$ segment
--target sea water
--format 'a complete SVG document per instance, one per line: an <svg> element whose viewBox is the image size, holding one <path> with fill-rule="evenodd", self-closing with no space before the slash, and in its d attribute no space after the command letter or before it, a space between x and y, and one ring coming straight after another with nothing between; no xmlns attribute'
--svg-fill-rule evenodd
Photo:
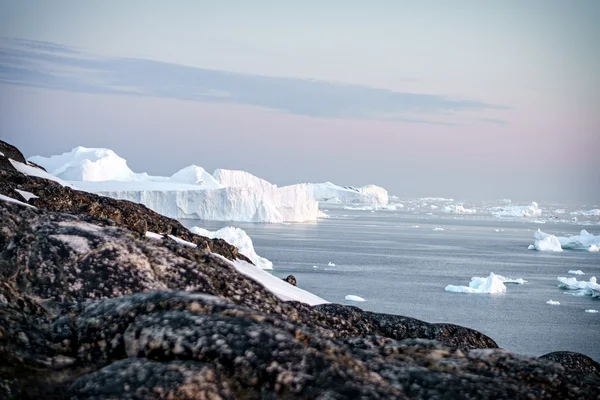
<svg viewBox="0 0 600 400"><path fill-rule="evenodd" d="M600 299L572 296L569 292L558 288L557 276L570 276L568 270L582 270L586 275L576 277L580 280L588 280L592 276L600 277L600 254L583 251L566 251L559 253L540 252L526 249L533 241L533 233L539 228L550 233L564 235L578 234L582 228L599 235L600 226L581 226L557 223L541 225L529 219L508 221L492 217L445 215L416 215L410 212L379 210L374 212L349 210L338 207L326 207L329 218L306 224L262 224L187 220L181 221L188 227L197 225L213 231L226 225L240 227L251 236L257 253L273 262L273 274L282 278L293 273L299 286L331 302L358 306L364 310L408 316L431 322L453 323L475 329L490 336L503 348L517 353L536 356L558 350L581 352L600 362L600 313L585 313L586 309L600 309ZM491 272L511 278L524 278L528 283L521 285L508 284L506 294L469 294L445 292L445 285L468 285L472 276L487 277ZM358 296L366 300L359 303L345 300L346 295ZM561 305L548 305L547 300L559 301Z"/></svg>

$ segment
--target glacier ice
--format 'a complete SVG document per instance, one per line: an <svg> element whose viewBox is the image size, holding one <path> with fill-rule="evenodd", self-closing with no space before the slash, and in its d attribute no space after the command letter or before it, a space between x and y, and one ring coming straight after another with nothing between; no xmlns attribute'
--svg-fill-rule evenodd
<svg viewBox="0 0 600 400"><path fill-rule="evenodd" d="M219 238L238 248L239 252L250 259L255 265L263 269L273 269L273 265L271 261L258 255L255 250L251 239L244 230L234 227L225 227L215 231L211 231L195 226L189 229L192 233L211 238Z"/></svg>
<svg viewBox="0 0 600 400"><path fill-rule="evenodd" d="M579 235L574 235L567 237L556 236L543 232L539 229L534 234L535 243L528 248L543 251L549 251L560 252L567 249L576 250L587 250L593 252L600 246L600 235L594 235L589 233L585 230L581 230Z"/></svg>
<svg viewBox="0 0 600 400"><path fill-rule="evenodd" d="M523 284L527 282L521 278L515 279L507 278L503 276L492 273L487 277L472 277L469 286L463 286L447 285L445 289L447 291L461 293L478 293L493 294L506 292L506 288L505 284L511 283L516 284Z"/></svg>

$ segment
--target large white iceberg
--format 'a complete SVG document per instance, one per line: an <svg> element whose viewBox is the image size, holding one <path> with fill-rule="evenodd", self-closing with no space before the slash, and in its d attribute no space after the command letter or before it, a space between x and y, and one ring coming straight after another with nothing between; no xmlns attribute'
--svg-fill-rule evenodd
<svg viewBox="0 0 600 400"><path fill-rule="evenodd" d="M73 182L79 189L114 198L127 200L143 204L159 213L172 218L276 223L313 221L325 215L318 210L318 203L308 197L308 187L304 184L279 187L243 171L217 170L212 176L199 166L193 165L186 167L169 177L153 176L143 173L135 173L129 169L125 160L111 150L77 147L71 151L58 156L46 157L32 156L31 160L44 167L60 178Z"/></svg>
<svg viewBox="0 0 600 400"><path fill-rule="evenodd" d="M239 252L247 257L257 266L263 269L272 269L273 265L272 262L265 258L260 256L256 253L251 239L244 230L234 227L225 227L216 231L209 231L201 227L194 226L189 230L193 233L210 238L219 238L238 248Z"/></svg>
<svg viewBox="0 0 600 400"><path fill-rule="evenodd" d="M444 206L444 207L443 211L448 213L465 214L472 214L476 213L476 209L470 209L466 208L462 205L455 205L451 206Z"/></svg>
<svg viewBox="0 0 600 400"><path fill-rule="evenodd" d="M508 206L496 207L492 208L491 215L498 217L538 217L542 215L542 211L536 202L532 202L529 206Z"/></svg>
<svg viewBox="0 0 600 400"><path fill-rule="evenodd" d="M461 293L478 293L493 294L506 292L506 283L523 284L527 282L521 278L515 279L507 278L501 275L497 275L492 272L488 277L472 277L469 286L463 286L447 285L445 289L447 291Z"/></svg>
<svg viewBox="0 0 600 400"><path fill-rule="evenodd" d="M543 232L538 229L534 234L535 243L528 248L543 251L549 251L560 252L565 249L578 250L584 250L593 251L600 246L600 235L594 235L589 233L585 230L581 230L580 234L567 237L556 236Z"/></svg>
<svg viewBox="0 0 600 400"><path fill-rule="evenodd" d="M307 184L307 192L309 198L320 202L339 204L356 204L379 205L386 205L389 201L388 192L384 188L374 185L370 185L358 188L350 186L342 187L329 182L323 183L311 183Z"/></svg>

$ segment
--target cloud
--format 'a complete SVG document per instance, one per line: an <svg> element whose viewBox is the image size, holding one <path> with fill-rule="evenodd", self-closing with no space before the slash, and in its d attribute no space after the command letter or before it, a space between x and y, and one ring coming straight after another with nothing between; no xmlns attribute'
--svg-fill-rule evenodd
<svg viewBox="0 0 600 400"><path fill-rule="evenodd" d="M241 104L268 108L293 114L330 118L387 119L377 115L396 115L398 120L421 123L448 124L428 118L414 118L414 115L458 114L465 111L504 110L508 107L475 100L451 98L443 95L402 92L356 85L335 83L305 79L252 75L205 69L143 59L115 57L101 57L81 51L75 48L47 42L8 39L0 42L0 83L47 88L86 93L103 93L170 98L185 100Z"/></svg>

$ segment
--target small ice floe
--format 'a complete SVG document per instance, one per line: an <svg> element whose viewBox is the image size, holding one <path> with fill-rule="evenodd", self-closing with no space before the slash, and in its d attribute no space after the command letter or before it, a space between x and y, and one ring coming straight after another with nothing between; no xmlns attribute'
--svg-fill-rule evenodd
<svg viewBox="0 0 600 400"><path fill-rule="evenodd" d="M579 281L575 278L559 277L557 278L560 283L559 283L558 287L562 289L571 290L576 290L578 291L572 295L579 296L585 296L600 297L600 284L598 284L595 276L593 276L587 281Z"/></svg>
<svg viewBox="0 0 600 400"><path fill-rule="evenodd" d="M569 270L568 272L569 274L578 275L585 275L585 273L583 271L579 270Z"/></svg>
<svg viewBox="0 0 600 400"><path fill-rule="evenodd" d="M560 305L560 302L551 300L550 300L546 302L546 304L553 305Z"/></svg>
<svg viewBox="0 0 600 400"><path fill-rule="evenodd" d="M345 298L345 300L350 301L359 302L363 302L366 300L361 297L354 295L346 295Z"/></svg>
<svg viewBox="0 0 600 400"><path fill-rule="evenodd" d="M589 247L588 251L591 252L600 252L600 247L598 245L594 244L593 244Z"/></svg>
<svg viewBox="0 0 600 400"><path fill-rule="evenodd" d="M433 228L433 231L444 231L444 228L440 227L437 227Z"/></svg>
<svg viewBox="0 0 600 400"><path fill-rule="evenodd" d="M313 265L313 269L317 269L319 267L317 265Z"/></svg>
<svg viewBox="0 0 600 400"><path fill-rule="evenodd" d="M328 266L332 267L336 265L335 263L331 262L330 263L329 261Z"/></svg>
<svg viewBox="0 0 600 400"><path fill-rule="evenodd" d="M412 226L410 227L412 228L419 228L419 225L414 225Z"/></svg>
<svg viewBox="0 0 600 400"><path fill-rule="evenodd" d="M529 246L529 249L535 249L541 251L548 251L561 252L565 249L572 250L587 250L592 252L597 251L598 247L600 244L600 235L597 236L589 233L585 230L581 230L579 235L574 235L567 237L559 237L543 232L538 229L538 231L534 233L535 244Z"/></svg>
<svg viewBox="0 0 600 400"><path fill-rule="evenodd" d="M593 309L587 309L585 310L584 311L584 312L589 313L597 313L600 311Z"/></svg>
<svg viewBox="0 0 600 400"><path fill-rule="evenodd" d="M500 275L497 275L492 272L487 278L479 277L472 277L469 286L463 286L447 285L445 289L447 291L461 293L482 293L489 294L502 293L506 292L506 288L505 284L523 284L528 282L521 278L513 279L504 277Z"/></svg>

